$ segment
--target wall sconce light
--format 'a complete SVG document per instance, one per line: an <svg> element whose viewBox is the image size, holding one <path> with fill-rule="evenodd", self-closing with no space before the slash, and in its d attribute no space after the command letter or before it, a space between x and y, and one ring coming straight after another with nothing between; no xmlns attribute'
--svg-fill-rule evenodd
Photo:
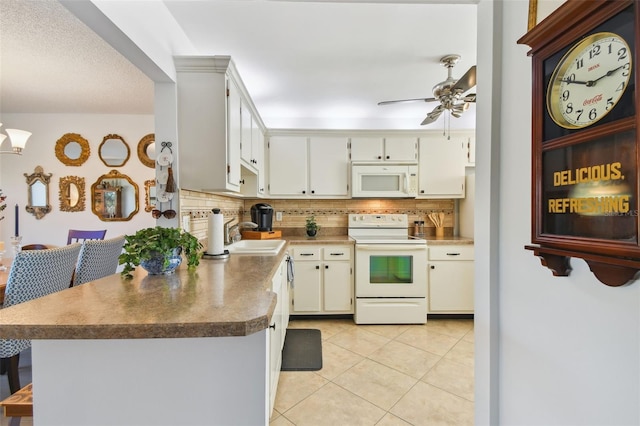
<svg viewBox="0 0 640 426"><path fill-rule="evenodd" d="M22 151L25 147L28 139L32 133L27 131L16 129L7 129L5 130L9 138L12 146L12 150L0 151L0 154L6 154L4 153L21 155ZM3 134L0 134L0 146L7 136ZM0 123L0 127L3 125Z"/></svg>

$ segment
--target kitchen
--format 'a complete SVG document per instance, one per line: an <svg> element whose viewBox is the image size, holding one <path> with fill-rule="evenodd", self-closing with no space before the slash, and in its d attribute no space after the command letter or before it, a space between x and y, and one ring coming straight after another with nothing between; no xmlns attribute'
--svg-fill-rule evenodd
<svg viewBox="0 0 640 426"><path fill-rule="evenodd" d="M624 324L638 323L633 285L611 296L595 285L584 288L584 280L589 286L593 280L585 274L580 264L573 265L578 278L557 279L540 270L539 261L521 253L521 248L528 236L528 193L528 162L529 113L522 108L522 102L530 97L530 88L508 76L503 76L494 68L494 74L504 90L514 95L496 106L493 117L488 108L478 112L478 140L498 142L502 136L503 170L487 141L478 152L479 192L475 210L476 220L483 225L476 228L476 246L480 241L486 249L476 256L476 264L480 264L476 309L477 339L476 385L481 388L476 401L478 424L497 424L499 419L513 423L535 419L548 424L559 424L557 419L576 422L598 419L618 419L620 424L637 422L623 420L636 417L625 401L638 399L634 384L633 348L638 344L633 332L624 334L624 341L610 332L614 318L622 314L628 317ZM479 6L479 43L478 72L488 73L497 65L492 63L496 43L492 25L496 25L504 40L514 40L513 45L505 45L504 58L498 59L520 75L527 75L530 65L523 48L515 46L515 40L526 31L527 2L508 2L503 5L504 18L494 15L494 3L480 1ZM575 348L580 348L579 355L598 365L598 369L586 368L590 363L560 362L546 365L543 370L532 371L530 363L537 363L540 354L551 359L559 352L578 355ZM80 117L63 124L59 115L41 127L54 129L45 139L51 141L78 125ZM604 306L594 300L611 299L606 315L593 320L577 314L568 319L563 309L570 305L575 313L600 311ZM611 388L613 377L626 377L622 385L626 390L622 399L614 402L611 395L597 390ZM12 113L3 113L3 123L10 117L17 128L28 128L39 117ZM498 213L497 189L490 182L499 182L509 200L508 212ZM2 155L2 184L6 194L6 172L20 160ZM131 129L128 139L137 141L141 136L154 130L153 118L147 118L149 124L143 129ZM576 400L600 400L607 410L597 411L596 405L579 407L566 395L574 395ZM220 196L213 204L239 210L239 201ZM573 376L590 376L597 387L574 386ZM101 137L112 129L106 117L91 139ZM503 116L504 135L491 132L496 116ZM31 165L12 169L11 174L19 176L34 169ZM196 214L199 193L186 193ZM548 405L556 421L532 406ZM544 317L539 315L537 300L544 300L548 308ZM59 239L54 226L43 231L52 239ZM619 360L615 366L602 362L609 354ZM11 219L2 222L4 236L9 234ZM558 282L568 283L570 287L558 292ZM131 222L117 224L123 232L131 232L126 227ZM495 263L500 259L500 278L495 273ZM299 212L295 218L301 227L304 214ZM35 133L30 142L45 143ZM590 333L573 333L589 325ZM491 93L484 92L484 102L490 102ZM527 339L513 338L524 331ZM26 200L26 195L19 195L21 206ZM69 226L65 219L60 226L66 230ZM615 374L612 370L628 370L623 374ZM548 330L543 338L538 331L542 329ZM96 220L88 213L85 220ZM499 282L510 282L500 289ZM160 123L159 128L166 129L166 123ZM170 133L162 139L174 139ZM552 401L563 401L563 407ZM549 393L550 387L559 391ZM194 229L198 218L194 216ZM499 370L502 378L498 384ZM330 201L324 201L330 209Z"/></svg>

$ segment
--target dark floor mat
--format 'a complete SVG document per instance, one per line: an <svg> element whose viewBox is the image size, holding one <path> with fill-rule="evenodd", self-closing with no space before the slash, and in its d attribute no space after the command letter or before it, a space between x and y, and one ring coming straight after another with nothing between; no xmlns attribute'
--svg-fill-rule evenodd
<svg viewBox="0 0 640 426"><path fill-rule="evenodd" d="M281 371L316 371L322 369L322 353L321 332L317 329L287 329L283 351Z"/></svg>

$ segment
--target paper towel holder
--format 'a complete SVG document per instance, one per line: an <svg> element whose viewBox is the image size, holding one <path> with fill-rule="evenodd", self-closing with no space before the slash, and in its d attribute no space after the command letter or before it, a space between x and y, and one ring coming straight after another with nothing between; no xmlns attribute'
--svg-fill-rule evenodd
<svg viewBox="0 0 640 426"><path fill-rule="evenodd" d="M229 258L230 254L228 250L224 249L222 253L215 254L206 252L203 253L203 259L214 259L225 260ZM220 213L220 209L216 208L215 207L212 211L213 214L218 214ZM209 235L209 240L211 239L211 235ZM207 250L209 250L209 247L207 247Z"/></svg>

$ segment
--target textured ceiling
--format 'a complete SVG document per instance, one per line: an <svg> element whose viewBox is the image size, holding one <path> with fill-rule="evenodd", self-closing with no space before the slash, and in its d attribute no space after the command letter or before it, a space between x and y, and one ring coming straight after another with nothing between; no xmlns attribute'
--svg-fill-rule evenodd
<svg viewBox="0 0 640 426"><path fill-rule="evenodd" d="M84 113L153 114L153 82L55 0L0 0L0 112L27 113Z"/></svg>
<svg viewBox="0 0 640 426"><path fill-rule="evenodd" d="M432 96L431 88L446 78L447 72L438 61L441 56L454 53L463 55L454 72L454 77L459 77L476 61L476 6L472 0L451 1L365 1L335 2L330 1L226 0L191 1L185 0L106 1L93 0L103 13L127 34L127 28L149 34L171 47L173 55L231 55L265 124L270 128L441 129L446 126L446 114L430 126L420 128L419 123L438 103L416 102L377 107L377 101ZM95 22L83 23L55 0L0 0L0 112L153 113L153 82L89 29ZM450 119L450 128L475 128L475 105L459 119ZM138 34L128 31L134 43Z"/></svg>

